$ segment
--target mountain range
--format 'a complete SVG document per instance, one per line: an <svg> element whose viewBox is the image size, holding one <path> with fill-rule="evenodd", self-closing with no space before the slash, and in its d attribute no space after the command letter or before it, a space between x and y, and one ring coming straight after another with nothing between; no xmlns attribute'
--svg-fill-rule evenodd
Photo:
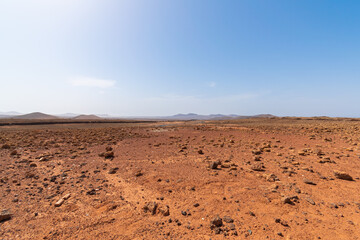
<svg viewBox="0 0 360 240"><path fill-rule="evenodd" d="M135 119L168 120L218 120L237 119L258 118L271 118L276 116L269 114L262 114L249 116L245 116L233 114L226 115L222 114L199 115L194 113L184 114L177 114L172 116L142 117L117 117L109 115L103 114L96 115L92 114L88 115L82 114L68 113L56 115L51 115L39 112L35 112L27 114L23 114L16 112L0 112L0 118L19 119L28 119L32 120L36 119L40 120L63 119L90 120L113 119L124 119L122 118L131 119Z"/></svg>

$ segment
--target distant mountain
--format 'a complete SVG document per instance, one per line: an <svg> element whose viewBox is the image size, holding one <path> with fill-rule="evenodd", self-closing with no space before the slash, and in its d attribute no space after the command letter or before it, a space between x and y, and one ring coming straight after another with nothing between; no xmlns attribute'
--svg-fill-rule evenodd
<svg viewBox="0 0 360 240"><path fill-rule="evenodd" d="M83 120L101 120L102 118L98 116L94 115L80 115L75 117L72 119Z"/></svg>
<svg viewBox="0 0 360 240"><path fill-rule="evenodd" d="M257 118L271 118L276 117L276 116L269 114L258 114L258 115L242 116L233 117L236 119L242 119Z"/></svg>
<svg viewBox="0 0 360 240"><path fill-rule="evenodd" d="M31 113L23 115L15 116L11 118L16 119L44 119L48 120L53 119L58 119L58 117L51 115L46 114L39 112L35 112Z"/></svg>
<svg viewBox="0 0 360 240"><path fill-rule="evenodd" d="M233 114L228 115L220 114L200 115L194 113L191 113L187 114L178 114L171 116L163 117L159 117L159 119L170 120L219 120L238 119L258 118L271 118L276 116L269 114L262 114L250 116L244 116Z"/></svg>
<svg viewBox="0 0 360 240"><path fill-rule="evenodd" d="M71 113L67 113L63 114L56 114L55 116L62 118L73 118L79 116L79 114Z"/></svg>

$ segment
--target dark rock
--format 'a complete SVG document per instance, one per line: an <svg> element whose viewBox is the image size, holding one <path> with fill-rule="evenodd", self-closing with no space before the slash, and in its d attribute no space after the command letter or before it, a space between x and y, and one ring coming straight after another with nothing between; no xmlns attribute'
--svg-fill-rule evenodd
<svg viewBox="0 0 360 240"><path fill-rule="evenodd" d="M286 196L282 197L281 201L284 203L285 203L289 204L294 205L294 201L297 201L298 199L299 198L295 195L291 195L293 196Z"/></svg>
<svg viewBox="0 0 360 240"><path fill-rule="evenodd" d="M140 170L139 170L135 172L135 176L138 177L143 175L143 172Z"/></svg>
<svg viewBox="0 0 360 240"><path fill-rule="evenodd" d="M108 173L111 174L115 174L119 168L115 167L117 168L111 168Z"/></svg>
<svg viewBox="0 0 360 240"><path fill-rule="evenodd" d="M310 185L315 185L317 184L307 179L304 179L303 182Z"/></svg>
<svg viewBox="0 0 360 240"><path fill-rule="evenodd" d="M114 152L112 151L108 151L104 153L104 157L107 159L111 159L114 158Z"/></svg>
<svg viewBox="0 0 360 240"><path fill-rule="evenodd" d="M335 170L334 173L335 177L339 179L350 181L354 181L354 179L348 174L344 172L338 171Z"/></svg>
<svg viewBox="0 0 360 240"><path fill-rule="evenodd" d="M96 195L96 190L94 189L90 190L85 193L88 195Z"/></svg>
<svg viewBox="0 0 360 240"><path fill-rule="evenodd" d="M210 222L210 227L211 229L215 229L215 228L223 226L223 222L221 218L218 216L214 217Z"/></svg>
<svg viewBox="0 0 360 240"><path fill-rule="evenodd" d="M214 162L211 162L209 167L211 168L209 169L217 169L217 168L219 164L217 161L213 161Z"/></svg>
<svg viewBox="0 0 360 240"><path fill-rule="evenodd" d="M143 208L144 212L149 212L153 215L155 214L158 206L159 205L155 202L151 202L146 204L145 205Z"/></svg>
<svg viewBox="0 0 360 240"><path fill-rule="evenodd" d="M12 215L9 210L5 209L1 211L0 214L0 222L10 220L12 217Z"/></svg>

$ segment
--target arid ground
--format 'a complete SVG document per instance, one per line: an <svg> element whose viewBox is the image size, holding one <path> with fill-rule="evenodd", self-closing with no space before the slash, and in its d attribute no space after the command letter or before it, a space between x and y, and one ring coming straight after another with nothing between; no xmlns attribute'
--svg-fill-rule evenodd
<svg viewBox="0 0 360 240"><path fill-rule="evenodd" d="M360 239L360 131L360 121L352 119L312 119L277 118L225 121L208 121L133 123L100 123L5 126L0 127L0 221L0 239L327 239Z"/></svg>

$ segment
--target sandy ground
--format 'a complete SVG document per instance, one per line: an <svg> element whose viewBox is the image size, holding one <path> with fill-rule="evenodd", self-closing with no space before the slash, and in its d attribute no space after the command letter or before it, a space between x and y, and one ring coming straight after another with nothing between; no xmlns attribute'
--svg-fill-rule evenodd
<svg viewBox="0 0 360 240"><path fill-rule="evenodd" d="M125 124L80 124L28 126L0 126L0 210L9 210L11 218L0 222L0 239L360 239L360 163L359 159L360 121L323 120L258 119L248 120L219 122L176 122ZM335 175L336 170L347 174Z"/></svg>

